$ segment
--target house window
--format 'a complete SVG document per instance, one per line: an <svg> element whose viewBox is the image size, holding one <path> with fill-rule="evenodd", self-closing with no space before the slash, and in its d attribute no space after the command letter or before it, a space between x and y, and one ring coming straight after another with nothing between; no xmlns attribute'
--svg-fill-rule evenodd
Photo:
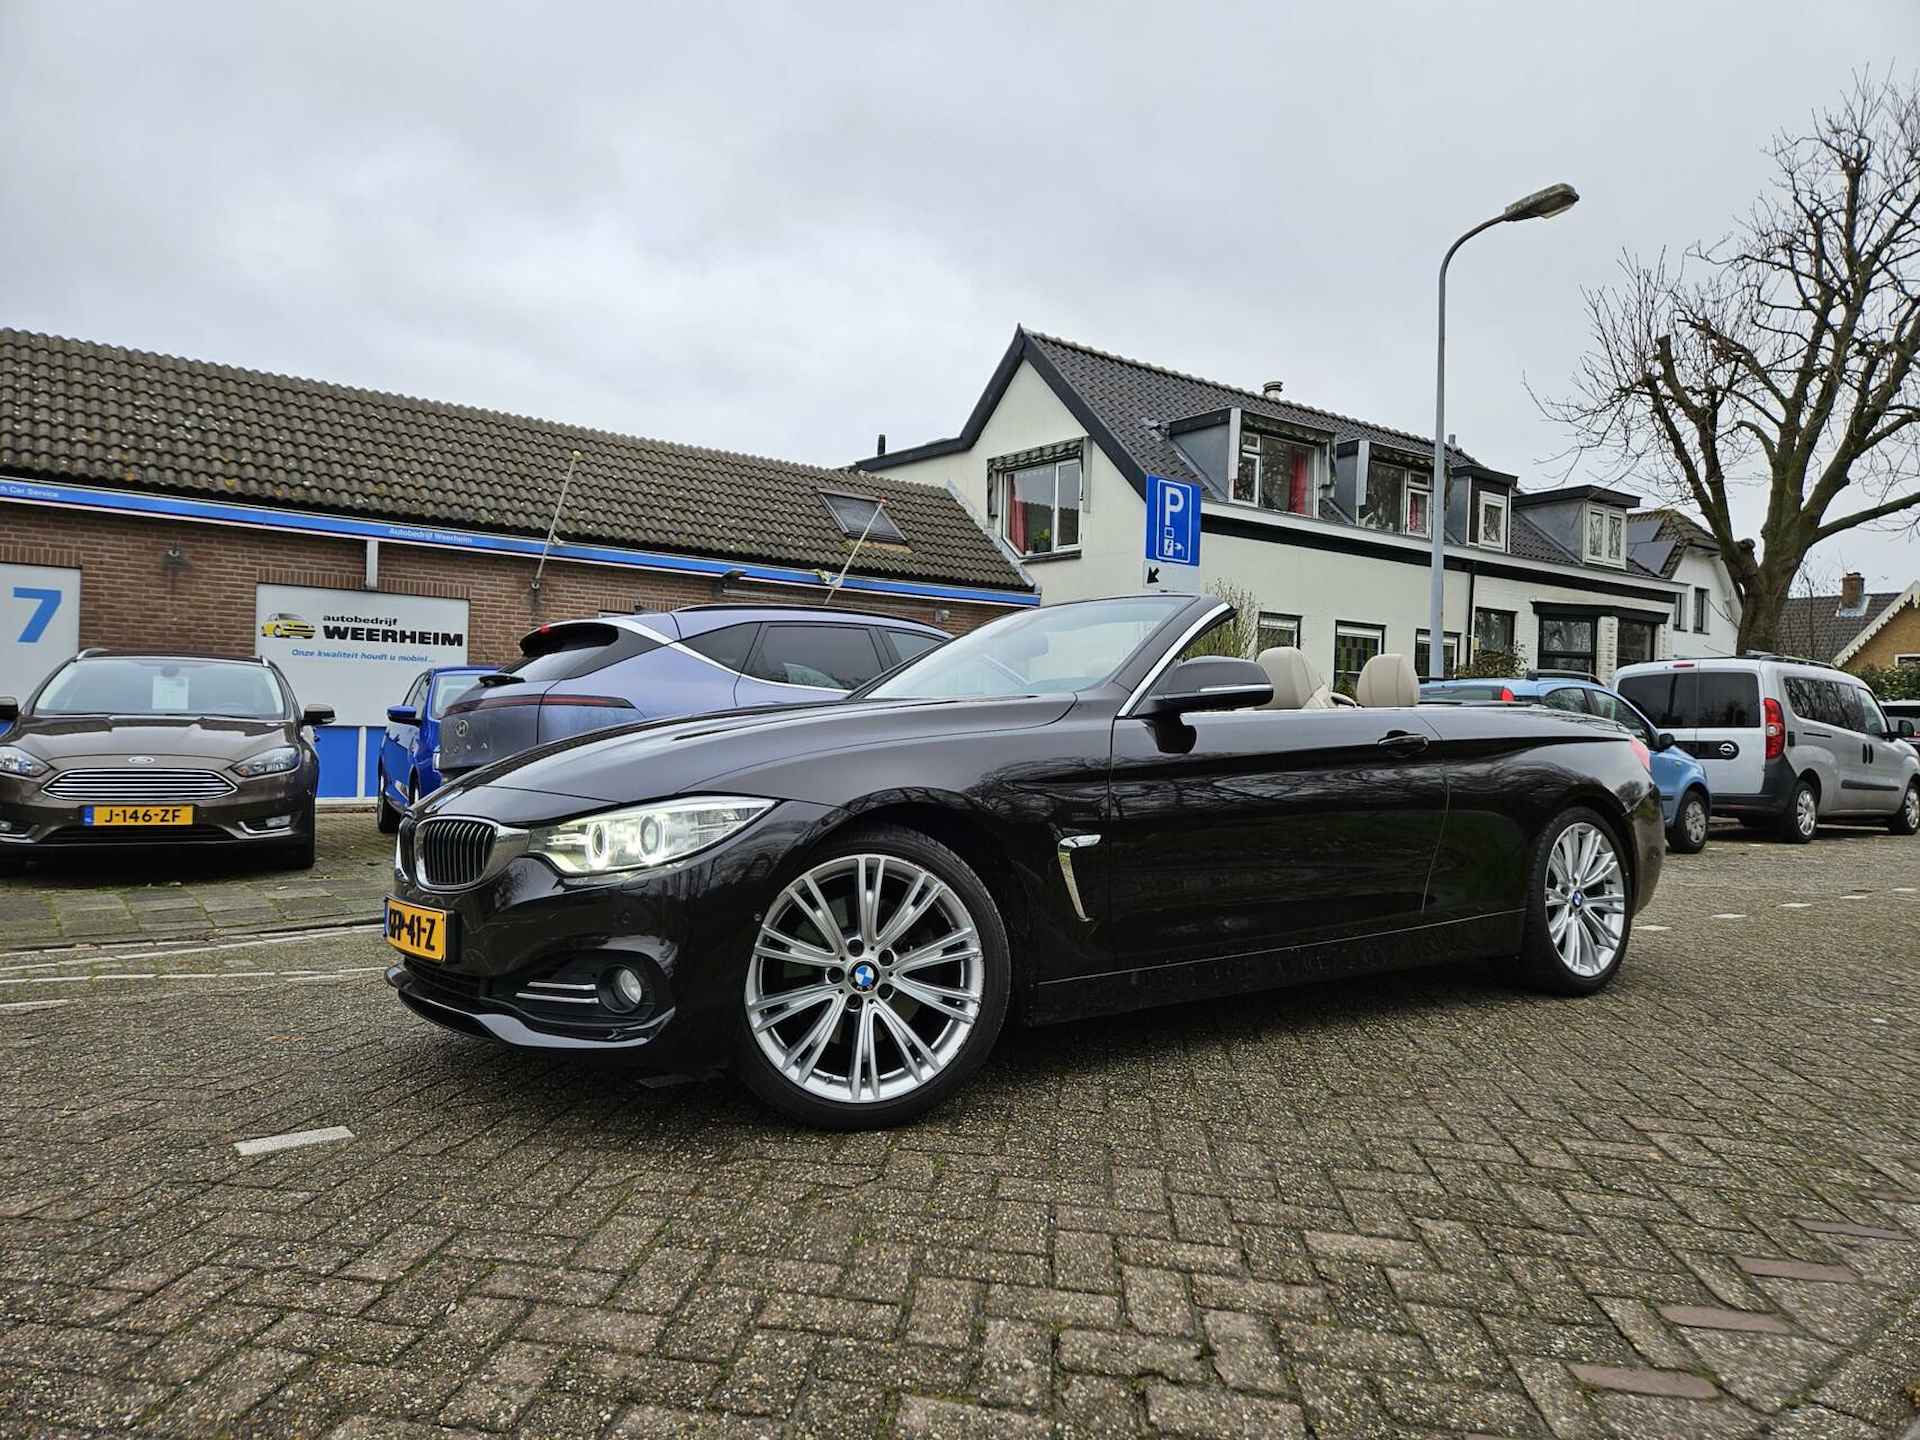
<svg viewBox="0 0 1920 1440"><path fill-rule="evenodd" d="M1625 521L1621 511L1599 507L1589 507L1585 513L1585 539L1584 558L1591 563L1624 567Z"/></svg>
<svg viewBox="0 0 1920 1440"><path fill-rule="evenodd" d="M1702 587L1696 587L1694 591L1694 630L1698 633L1707 633L1709 626L1709 614L1710 610L1709 591Z"/></svg>
<svg viewBox="0 0 1920 1440"><path fill-rule="evenodd" d="M1298 648L1300 641L1300 616L1261 611L1258 621L1256 654L1271 648L1288 647Z"/></svg>
<svg viewBox="0 0 1920 1440"><path fill-rule="evenodd" d="M1920 654L1896 654L1895 659L1895 668L1920 668Z"/></svg>
<svg viewBox="0 0 1920 1440"><path fill-rule="evenodd" d="M1687 629L1688 604L1686 592L1684 590L1675 596L1674 606L1673 629L1677 632Z"/></svg>
<svg viewBox="0 0 1920 1440"><path fill-rule="evenodd" d="M1382 653L1384 646L1384 627L1346 622L1340 622L1336 624L1334 655L1334 688L1349 696L1353 695L1361 671L1368 660Z"/></svg>
<svg viewBox="0 0 1920 1440"><path fill-rule="evenodd" d="M1079 524L1082 499L1082 471L1080 459L1075 458L1015 471L1005 477L1006 502L1002 508L1004 537L1020 555L1029 556L1078 550L1080 542Z"/></svg>
<svg viewBox="0 0 1920 1440"><path fill-rule="evenodd" d="M1539 666L1542 670L1572 671L1584 675L1590 675L1596 672L1596 621L1591 618L1557 618L1543 617L1540 621Z"/></svg>
<svg viewBox="0 0 1920 1440"><path fill-rule="evenodd" d="M1435 678L1447 678L1457 674L1458 667L1459 635L1455 632L1446 632L1443 638L1443 658L1445 675L1438 677L1431 676L1429 660L1431 632L1425 629L1417 631L1415 665L1418 677L1422 682Z"/></svg>
<svg viewBox="0 0 1920 1440"><path fill-rule="evenodd" d="M1621 619L1618 626L1617 663L1622 666L1647 662L1655 659L1657 625L1650 621L1636 621Z"/></svg>
<svg viewBox="0 0 1920 1440"><path fill-rule="evenodd" d="M1276 511L1306 516L1314 515L1319 450L1316 446L1282 436L1249 430L1243 433L1239 460L1232 486L1232 500Z"/></svg>
<svg viewBox="0 0 1920 1440"><path fill-rule="evenodd" d="M1515 655L1516 612L1477 608L1474 613L1474 655L1500 654Z"/></svg>
<svg viewBox="0 0 1920 1440"><path fill-rule="evenodd" d="M1487 548L1502 550L1507 549L1508 515L1508 501L1506 495L1491 491L1481 491L1478 497L1476 543Z"/></svg>
<svg viewBox="0 0 1920 1440"><path fill-rule="evenodd" d="M1405 530L1409 535L1429 536L1431 490L1429 485L1417 485L1409 484L1406 488Z"/></svg>
<svg viewBox="0 0 1920 1440"><path fill-rule="evenodd" d="M1365 502L1361 508L1360 523L1366 527L1384 531L1397 532L1404 529L1408 486L1415 476L1407 468L1374 458L1368 467Z"/></svg>
<svg viewBox="0 0 1920 1440"><path fill-rule="evenodd" d="M856 540L863 539L906 545L906 539L886 511L883 503L870 498L834 492L822 492L822 498L844 536Z"/></svg>

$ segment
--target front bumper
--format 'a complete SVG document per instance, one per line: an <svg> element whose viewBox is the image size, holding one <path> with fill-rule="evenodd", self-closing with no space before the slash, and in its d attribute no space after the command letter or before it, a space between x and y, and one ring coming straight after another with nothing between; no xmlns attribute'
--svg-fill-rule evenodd
<svg viewBox="0 0 1920 1440"><path fill-rule="evenodd" d="M261 846L301 839L311 830L315 777L310 763L284 775L234 781L237 789L222 797L184 801L193 807L193 823L183 826L89 826L87 811L115 802L104 800L87 803L47 797L42 785L51 775L28 781L10 778L0 782L0 853L30 852L45 854L181 845Z"/></svg>
<svg viewBox="0 0 1920 1440"><path fill-rule="evenodd" d="M474 887L449 890L422 886L411 855L417 819L403 821L391 894L397 900L446 914L447 957L439 962L399 954L386 976L404 1005L422 1017L456 1031L525 1048L623 1054L647 1070L703 1074L726 1063L752 940L783 862L827 811L821 807L785 801L734 838L685 862L604 881L561 876L543 860L519 854ZM632 969L646 986L646 1002L624 1014L608 1006L604 979L615 966Z"/></svg>

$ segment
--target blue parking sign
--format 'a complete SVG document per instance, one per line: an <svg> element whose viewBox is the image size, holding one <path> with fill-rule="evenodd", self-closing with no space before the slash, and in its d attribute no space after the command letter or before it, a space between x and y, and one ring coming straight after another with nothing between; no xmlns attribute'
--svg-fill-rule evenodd
<svg viewBox="0 0 1920 1440"><path fill-rule="evenodd" d="M1145 558L1160 564L1198 567L1201 533L1201 487L1197 484L1151 474L1147 477Z"/></svg>

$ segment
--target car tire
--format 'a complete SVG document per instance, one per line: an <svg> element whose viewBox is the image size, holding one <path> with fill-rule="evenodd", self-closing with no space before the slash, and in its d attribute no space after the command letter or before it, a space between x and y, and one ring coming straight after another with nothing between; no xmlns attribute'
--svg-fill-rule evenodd
<svg viewBox="0 0 1920 1440"><path fill-rule="evenodd" d="M771 1109L811 1127L840 1130L884 1128L911 1120L943 1102L975 1073L991 1051L1005 1019L1011 984L1011 959L1004 923L991 892L962 857L930 836L896 825L862 826L807 855L757 921L736 1010L736 1068L744 1084ZM827 905L826 925L812 922L822 899ZM889 932L904 915L911 917L897 935ZM913 998L916 993L938 1003L939 1009ZM856 898L872 891L870 906Z"/></svg>
<svg viewBox="0 0 1920 1440"><path fill-rule="evenodd" d="M1818 791L1808 779L1801 778L1795 784L1788 807L1780 819L1778 833L1781 839L1791 844L1807 844L1814 839L1818 826Z"/></svg>
<svg viewBox="0 0 1920 1440"><path fill-rule="evenodd" d="M1695 788L1684 793L1676 811L1675 820L1668 834L1668 849L1674 853L1687 854L1698 854L1707 843L1709 812L1706 798Z"/></svg>
<svg viewBox="0 0 1920 1440"><path fill-rule="evenodd" d="M1521 950L1508 968L1511 978L1528 988L1560 995L1588 995L1605 987L1617 973L1629 947L1633 915L1633 882L1620 830L1589 807L1569 807L1548 824L1536 842L1528 871L1524 929ZM1617 927L1606 922L1607 915L1617 916ZM1579 939L1569 939L1570 927L1579 931Z"/></svg>
<svg viewBox="0 0 1920 1440"><path fill-rule="evenodd" d="M1920 833L1920 779L1909 784L1901 805L1889 823L1889 830L1895 835L1910 836Z"/></svg>
<svg viewBox="0 0 1920 1440"><path fill-rule="evenodd" d="M384 834L393 834L398 832L400 821L400 812L391 805L387 798L387 785L384 772L377 770L376 778L377 782L376 821L378 832Z"/></svg>
<svg viewBox="0 0 1920 1440"><path fill-rule="evenodd" d="M282 862L284 869L309 870L314 866L316 858L316 843L315 802L310 798L306 803L303 817L304 835L288 843L282 851Z"/></svg>

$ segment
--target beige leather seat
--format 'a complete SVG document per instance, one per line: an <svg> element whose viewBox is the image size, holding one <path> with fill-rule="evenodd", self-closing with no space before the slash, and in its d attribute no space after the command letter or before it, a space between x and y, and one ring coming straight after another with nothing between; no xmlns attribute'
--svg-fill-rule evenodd
<svg viewBox="0 0 1920 1440"><path fill-rule="evenodd" d="M1360 706L1374 708L1411 707L1419 703L1419 686L1416 672L1409 658L1400 654L1379 654L1368 660L1359 675L1355 689L1355 696Z"/></svg>
<svg viewBox="0 0 1920 1440"><path fill-rule="evenodd" d="M1259 653L1257 663L1266 671L1273 689L1273 699L1263 708L1289 710L1332 708L1329 689L1314 671L1301 650L1296 647L1271 647Z"/></svg>

